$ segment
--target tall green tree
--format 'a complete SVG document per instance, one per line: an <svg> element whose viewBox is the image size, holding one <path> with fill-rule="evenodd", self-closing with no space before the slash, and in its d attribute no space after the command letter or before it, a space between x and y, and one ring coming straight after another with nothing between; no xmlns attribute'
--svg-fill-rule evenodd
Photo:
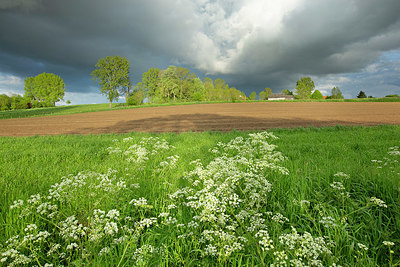
<svg viewBox="0 0 400 267"><path fill-rule="evenodd" d="M266 97L267 95L265 91L261 91L259 94L259 100L266 100Z"/></svg>
<svg viewBox="0 0 400 267"><path fill-rule="evenodd" d="M257 96L257 93L254 91L250 93L252 94L249 95L249 100L256 100Z"/></svg>
<svg viewBox="0 0 400 267"><path fill-rule="evenodd" d="M334 99L344 99L344 98L340 89L338 88L340 87L336 87L336 86L332 88L331 93L331 98Z"/></svg>
<svg viewBox="0 0 400 267"><path fill-rule="evenodd" d="M203 80L204 87L206 92L206 100L210 101L213 100L214 96L214 82L211 78L207 77L206 76Z"/></svg>
<svg viewBox="0 0 400 267"><path fill-rule="evenodd" d="M282 92L283 94L288 95L293 95L293 92L287 89L283 89Z"/></svg>
<svg viewBox="0 0 400 267"><path fill-rule="evenodd" d="M299 99L309 99L311 98L311 94L315 87L314 83L310 77L303 77L297 81L296 88L296 93Z"/></svg>
<svg viewBox="0 0 400 267"><path fill-rule="evenodd" d="M367 98L366 94L364 93L366 92L360 91L358 95L357 94L357 98Z"/></svg>
<svg viewBox="0 0 400 267"><path fill-rule="evenodd" d="M164 101L168 101L172 99L175 101L177 96L179 92L179 79L177 75L176 74L176 67L174 66L169 66L167 69L161 72L160 85L160 90L161 96Z"/></svg>
<svg viewBox="0 0 400 267"><path fill-rule="evenodd" d="M319 90L315 90L311 96L311 99L324 99L323 95L322 94Z"/></svg>
<svg viewBox="0 0 400 267"><path fill-rule="evenodd" d="M188 94L191 88L190 87L190 82L192 79L192 75L194 74L191 74L189 69L182 67L176 67L175 69L175 73L178 79L178 87L179 85L178 92L178 97L181 101L184 97L184 95L188 96Z"/></svg>
<svg viewBox="0 0 400 267"><path fill-rule="evenodd" d="M206 97L206 90L204 85L200 78L196 77L196 78L192 80L192 84L193 92L191 95L191 99L189 100L196 101L203 101Z"/></svg>
<svg viewBox="0 0 400 267"><path fill-rule="evenodd" d="M126 99L126 102L128 102L128 99L130 95L130 93L133 87L133 84L131 82L130 77L128 77L128 81L122 85L119 89L119 93L122 95L126 94L125 95Z"/></svg>
<svg viewBox="0 0 400 267"><path fill-rule="evenodd" d="M145 93L146 93L149 100L153 101L157 94L157 90L159 89L160 77L160 69L156 68L150 68L147 72L143 73L142 78L142 83L145 89L146 89Z"/></svg>
<svg viewBox="0 0 400 267"><path fill-rule="evenodd" d="M129 77L129 72L130 66L129 62L127 58L114 55L115 56L108 56L105 58L100 58L95 66L95 70L91 74L93 81L100 86L100 90L103 95L105 95L110 102L110 110L112 107L112 103L114 100L118 100L119 94L119 90L124 87L128 87L130 82Z"/></svg>
<svg viewBox="0 0 400 267"><path fill-rule="evenodd" d="M269 95L272 94L272 90L269 88L265 88L264 90L266 94L265 100L266 99L268 99Z"/></svg>
<svg viewBox="0 0 400 267"><path fill-rule="evenodd" d="M25 80L25 97L32 101L36 101L49 104L55 106L55 103L63 99L65 92L65 85L62 78L52 73L42 73L34 77L27 77Z"/></svg>
<svg viewBox="0 0 400 267"><path fill-rule="evenodd" d="M214 81L215 89L222 90L227 89L227 86L229 89L229 87L223 79L219 78L218 78Z"/></svg>
<svg viewBox="0 0 400 267"><path fill-rule="evenodd" d="M7 110L11 109L11 98L7 95L3 94L1 95L0 96L0 110Z"/></svg>

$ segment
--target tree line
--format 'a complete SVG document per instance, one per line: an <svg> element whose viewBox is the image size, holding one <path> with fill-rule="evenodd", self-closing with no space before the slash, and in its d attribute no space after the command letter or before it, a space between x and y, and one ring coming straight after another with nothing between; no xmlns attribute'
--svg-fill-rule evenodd
<svg viewBox="0 0 400 267"><path fill-rule="evenodd" d="M323 99L345 99L339 87L335 86L331 89L331 94L327 96L323 96L323 95L320 91L315 89L314 81L309 77L301 77L296 83L296 87L294 92L287 89L283 89L281 93L285 95L292 95L296 99L316 99L314 100ZM270 88L265 88L263 91L259 92L259 100L266 100L272 92ZM256 100L257 94L254 90L249 96L249 100ZM367 97L364 91L360 91L356 97L359 98L367 98ZM400 97L397 95L388 95L384 97ZM368 96L369 98L373 98L373 96Z"/></svg>
<svg viewBox="0 0 400 267"><path fill-rule="evenodd" d="M183 67L171 66L165 69L151 68L142 75L141 81L133 85L129 76L130 72L130 63L126 57L114 56L108 56L104 58L100 58L91 74L92 79L100 88L100 92L108 98L111 109L113 101L118 101L120 96L125 96L127 105L139 105L146 101L150 103L160 103L194 101L218 101L257 100L257 93L253 91L248 98L242 91L230 86L222 79L218 78L214 80L208 77L202 80L188 69ZM56 102L63 100L65 92L65 85L62 78L52 73L43 73L33 77L25 78L24 96L16 95L10 97L4 94L0 96L0 110L21 109L36 107L54 107ZM310 77L302 77L297 82L294 92L287 89L282 90L282 94L291 95L296 99L344 99L343 94L337 85L331 89L331 95L324 97L320 91L315 89L315 85ZM266 88L258 94L258 100L267 100L272 92L271 88ZM356 98L367 98L366 92L360 91ZM386 97L399 97L396 95L389 95ZM69 99L65 103L70 104Z"/></svg>
<svg viewBox="0 0 400 267"><path fill-rule="evenodd" d="M218 78L214 80L208 77L202 80L188 69L183 67L171 66L165 69L151 68L143 74L140 82L133 86L129 78L130 67L129 62L126 58L117 56L109 57L99 59L94 70L91 74L93 81L100 86L101 93L105 95L109 101L111 109L113 101L118 99L123 94L126 98L127 104L136 105L142 104L145 99L150 103L163 103L174 102L197 101L233 101L246 99L245 94L236 88L230 86L222 79Z"/></svg>
<svg viewBox="0 0 400 267"><path fill-rule="evenodd" d="M24 89L25 93L24 96L18 95L14 95L10 97L4 94L0 96L0 110L5 110L24 109L40 107L54 107L55 103L63 99L65 92L65 85L62 78L54 74L50 73L43 73L33 77L27 77L24 82Z"/></svg>

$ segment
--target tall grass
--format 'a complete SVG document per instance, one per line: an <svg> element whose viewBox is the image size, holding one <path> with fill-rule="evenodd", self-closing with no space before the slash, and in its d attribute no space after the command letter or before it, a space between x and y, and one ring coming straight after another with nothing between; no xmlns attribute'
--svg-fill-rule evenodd
<svg viewBox="0 0 400 267"><path fill-rule="evenodd" d="M264 133L253 135L244 132L163 134L157 135L138 133L119 135L35 137L21 138L0 137L0 205L1 209L0 258L6 266L19 261L35 265L53 264L100 265L259 265L324 265L375 266L399 264L400 220L400 169L398 164L400 132L400 126L381 126L377 127L350 127L275 129L274 133L279 139Z"/></svg>

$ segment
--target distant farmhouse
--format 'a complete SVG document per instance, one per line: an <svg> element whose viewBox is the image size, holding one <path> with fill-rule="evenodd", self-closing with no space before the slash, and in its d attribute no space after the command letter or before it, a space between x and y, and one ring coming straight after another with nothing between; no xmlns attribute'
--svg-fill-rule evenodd
<svg viewBox="0 0 400 267"><path fill-rule="evenodd" d="M268 100L294 100L294 96L292 95L288 95L280 93L279 94L275 93L275 94L273 93L268 95Z"/></svg>

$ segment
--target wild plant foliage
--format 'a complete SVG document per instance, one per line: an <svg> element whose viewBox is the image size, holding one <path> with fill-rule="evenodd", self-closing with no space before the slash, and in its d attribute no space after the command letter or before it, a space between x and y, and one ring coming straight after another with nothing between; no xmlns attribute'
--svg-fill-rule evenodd
<svg viewBox="0 0 400 267"><path fill-rule="evenodd" d="M329 177L329 182L324 190L307 199L289 199L285 206L276 196L280 194L276 183L292 175L287 168L288 160L272 142L278 139L273 133L260 132L218 143L209 150L210 157L206 160L196 159L188 165L184 165L184 157L176 153L176 147L161 137L127 138L115 139L106 150L109 156L125 163L123 169L110 169L105 173L85 171L63 177L44 194L35 194L26 199L15 200L9 208L9 218L16 218L9 239L0 249L0 262L5 266L33 265L46 266L109 264L114 266L181 265L237 265L302 266L337 266L357 263L369 265L376 261L378 251L382 262L395 263L397 252L396 236L398 232L382 232L373 243L368 237L369 225L361 224L361 220L369 220L370 225L385 224L388 229L394 225L390 218L391 211L397 204L378 195L366 194L360 197L355 194L356 187L349 174L338 172ZM398 175L398 159L400 155L398 147L391 147L384 160L372 160L378 170ZM185 166L183 176L178 169Z"/></svg>

